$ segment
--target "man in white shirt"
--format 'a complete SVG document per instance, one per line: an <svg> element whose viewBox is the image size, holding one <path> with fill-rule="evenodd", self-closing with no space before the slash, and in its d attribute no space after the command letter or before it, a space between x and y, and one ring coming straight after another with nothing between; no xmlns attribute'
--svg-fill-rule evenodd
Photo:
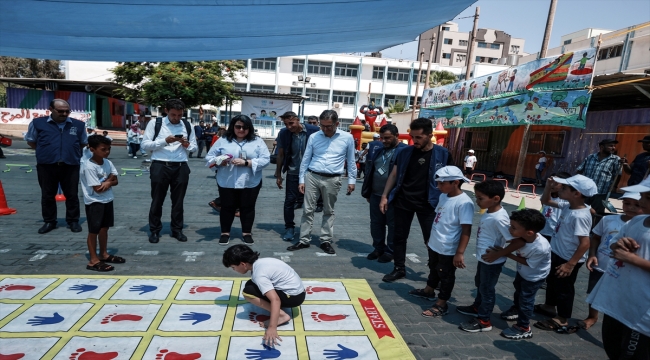
<svg viewBox="0 0 650 360"><path fill-rule="evenodd" d="M185 120L181 121L185 107L184 103L178 99L168 99L165 106L167 117L161 119L161 124L158 135L156 132L157 123L147 127L141 145L143 149L151 152L151 160L150 175L152 192L152 201L149 214L150 243L158 243L160 239L162 208L167 192L171 190L171 200L172 204L171 217L171 236L182 242L187 241L187 237L182 233L183 223L183 202L189 180L188 152L196 151L197 147L196 139L193 129L187 125Z"/></svg>

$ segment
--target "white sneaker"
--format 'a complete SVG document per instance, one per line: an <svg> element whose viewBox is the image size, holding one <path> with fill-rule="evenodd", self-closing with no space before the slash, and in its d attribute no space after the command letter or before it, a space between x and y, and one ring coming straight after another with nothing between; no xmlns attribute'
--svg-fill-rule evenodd
<svg viewBox="0 0 650 360"><path fill-rule="evenodd" d="M137 159L137 156L133 156L133 159Z"/></svg>

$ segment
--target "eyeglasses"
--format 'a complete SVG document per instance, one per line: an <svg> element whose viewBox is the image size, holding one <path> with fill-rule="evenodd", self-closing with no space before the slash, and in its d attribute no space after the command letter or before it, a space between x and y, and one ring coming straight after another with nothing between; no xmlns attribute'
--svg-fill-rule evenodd
<svg viewBox="0 0 650 360"><path fill-rule="evenodd" d="M320 126L319 124L320 128L325 129L330 129L335 128L335 125L334 124L330 125L324 125L320 124Z"/></svg>
<svg viewBox="0 0 650 360"><path fill-rule="evenodd" d="M59 113L66 114L67 112L67 114L71 113L71 110L69 109L63 110L59 110L55 108L53 110Z"/></svg>
<svg viewBox="0 0 650 360"><path fill-rule="evenodd" d="M236 130L249 130L249 127L242 125L236 125L234 126Z"/></svg>

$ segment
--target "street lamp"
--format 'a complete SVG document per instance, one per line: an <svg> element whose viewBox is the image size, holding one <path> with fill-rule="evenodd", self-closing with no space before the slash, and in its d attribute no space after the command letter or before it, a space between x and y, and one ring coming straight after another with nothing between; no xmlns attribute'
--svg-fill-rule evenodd
<svg viewBox="0 0 650 360"><path fill-rule="evenodd" d="M304 114L305 100L309 99L309 96L306 96L306 86L309 82L310 84L311 77L305 77L302 75L298 75L298 82L302 83L303 84L302 97L301 108L300 106L299 114L301 117L301 119L304 118Z"/></svg>

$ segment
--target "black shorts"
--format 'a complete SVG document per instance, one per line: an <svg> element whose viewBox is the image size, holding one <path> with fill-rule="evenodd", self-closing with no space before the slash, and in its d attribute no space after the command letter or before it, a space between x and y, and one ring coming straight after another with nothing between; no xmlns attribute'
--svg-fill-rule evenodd
<svg viewBox="0 0 650 360"><path fill-rule="evenodd" d="M587 294L590 294L593 289L604 273L594 269L589 274L587 292Z"/></svg>
<svg viewBox="0 0 650 360"><path fill-rule="evenodd" d="M281 303L281 307L287 308L287 307L291 308L300 306L304 302L306 294L304 291L301 294L293 296L286 294L282 290L274 289L280 299ZM266 300L267 302L271 301L263 294L259 288L252 280L248 280L246 283L242 292L247 295Z"/></svg>
<svg viewBox="0 0 650 360"><path fill-rule="evenodd" d="M113 203L112 201L108 203L92 203L88 205L85 205L85 209L89 233L94 234L98 234L101 228L105 228L114 227L114 216Z"/></svg>

